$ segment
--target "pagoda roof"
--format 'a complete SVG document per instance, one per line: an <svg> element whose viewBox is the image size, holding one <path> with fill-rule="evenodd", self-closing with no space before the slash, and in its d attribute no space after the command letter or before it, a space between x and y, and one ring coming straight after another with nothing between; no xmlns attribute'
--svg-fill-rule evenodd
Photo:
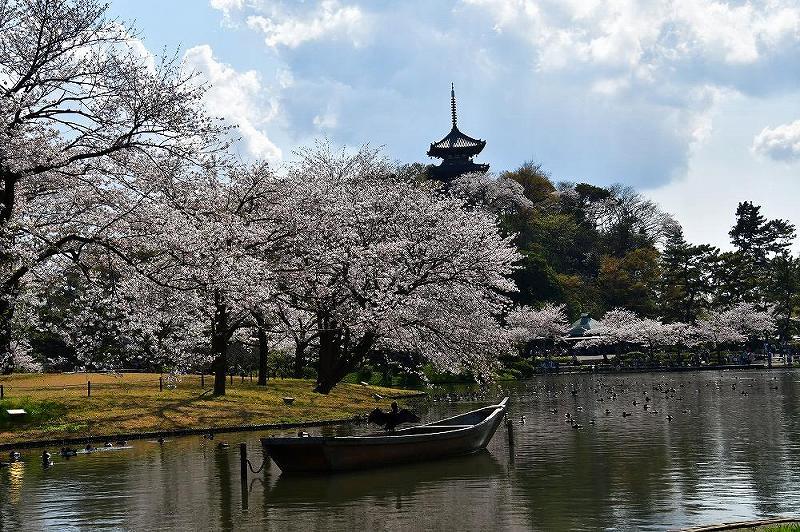
<svg viewBox="0 0 800 532"><path fill-rule="evenodd" d="M431 144L427 154L434 157L443 158L461 155L464 156L474 156L481 152L486 145L486 141L473 138L463 133L454 125L449 134L439 141Z"/></svg>
<svg viewBox="0 0 800 532"><path fill-rule="evenodd" d="M444 138L437 142L431 143L427 155L434 157L445 159L456 157L471 157L476 155L482 151L486 144L486 141L473 138L463 133L458 129L457 124L456 99L455 98L454 85L451 83L451 103L452 129Z"/></svg>

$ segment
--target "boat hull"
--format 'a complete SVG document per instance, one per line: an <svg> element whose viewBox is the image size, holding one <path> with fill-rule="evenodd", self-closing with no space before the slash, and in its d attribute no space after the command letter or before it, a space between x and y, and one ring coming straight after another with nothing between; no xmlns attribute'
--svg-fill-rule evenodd
<svg viewBox="0 0 800 532"><path fill-rule="evenodd" d="M505 414L505 399L503 403L437 422L401 430L391 434L347 437L261 438L262 444L266 453L273 459L283 472L328 472L361 469L436 459L473 453L485 448L495 433ZM465 424L478 419L477 423Z"/></svg>

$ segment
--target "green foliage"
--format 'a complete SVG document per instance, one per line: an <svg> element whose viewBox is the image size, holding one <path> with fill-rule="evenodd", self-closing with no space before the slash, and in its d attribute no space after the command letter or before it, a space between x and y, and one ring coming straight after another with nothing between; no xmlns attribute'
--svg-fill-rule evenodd
<svg viewBox="0 0 800 532"><path fill-rule="evenodd" d="M27 397L9 398L0 401L0 429L6 429L10 427L24 427L30 425L41 425L57 421L63 417L66 413L67 409L65 405L57 402L46 400L38 400ZM20 419L12 419L5 411L9 409L24 409L28 414Z"/></svg>

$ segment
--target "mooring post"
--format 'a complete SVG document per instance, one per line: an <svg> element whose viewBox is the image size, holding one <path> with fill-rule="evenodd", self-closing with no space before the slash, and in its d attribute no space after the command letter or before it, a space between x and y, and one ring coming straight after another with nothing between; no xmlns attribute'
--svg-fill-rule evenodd
<svg viewBox="0 0 800 532"><path fill-rule="evenodd" d="M234 377L232 372L230 375L230 384L233 385L233 381Z"/></svg>
<svg viewBox="0 0 800 532"><path fill-rule="evenodd" d="M90 397L91 395L91 382L89 381L87 381L87 397Z"/></svg>
<svg viewBox="0 0 800 532"><path fill-rule="evenodd" d="M243 374L239 375L241 376L241 382L243 385L244 381L244 376Z"/></svg>
<svg viewBox="0 0 800 532"><path fill-rule="evenodd" d="M508 418L506 418L506 422L505 420L508 436L508 443L509 447L513 448L514 446L514 433L513 422Z"/></svg>
<svg viewBox="0 0 800 532"><path fill-rule="evenodd" d="M163 390L163 377L160 377L159 380L159 391L162 392Z"/></svg>
<svg viewBox="0 0 800 532"><path fill-rule="evenodd" d="M205 374L201 373L201 388L204 388L204 375Z"/></svg>
<svg viewBox="0 0 800 532"><path fill-rule="evenodd" d="M244 487L247 482L247 448L246 443L242 442L239 446L240 448L240 456L241 476L241 480Z"/></svg>
<svg viewBox="0 0 800 532"><path fill-rule="evenodd" d="M3 385L0 385L0 400L2 400L4 396L4 389Z"/></svg>

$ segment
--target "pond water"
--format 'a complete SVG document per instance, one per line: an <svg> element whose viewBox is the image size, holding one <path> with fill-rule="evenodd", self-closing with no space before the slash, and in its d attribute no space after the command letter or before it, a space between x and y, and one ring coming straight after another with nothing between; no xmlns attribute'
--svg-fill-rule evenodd
<svg viewBox="0 0 800 532"><path fill-rule="evenodd" d="M477 393L469 387L438 389L436 400L422 399L415 407L426 421L465 411L509 394L511 398L509 416L514 422L514 449L509 449L506 429L500 429L484 453L436 462L329 476L285 476L272 464L251 478L244 493L240 481L237 443L246 441L255 466L261 465L260 433L221 434L211 441L195 436L164 442L134 441L127 450L101 451L68 459L54 456L55 465L45 470L38 459L41 449L22 452L25 461L0 470L0 530L83 529L290 530L461 530L672 529L702 524L778 515L800 515L800 373L780 370L612 375L570 375L541 377L527 382L501 384ZM307 431L363 431L362 426ZM583 428L564 421L569 413ZM230 448L217 448L222 440L230 442Z"/></svg>

